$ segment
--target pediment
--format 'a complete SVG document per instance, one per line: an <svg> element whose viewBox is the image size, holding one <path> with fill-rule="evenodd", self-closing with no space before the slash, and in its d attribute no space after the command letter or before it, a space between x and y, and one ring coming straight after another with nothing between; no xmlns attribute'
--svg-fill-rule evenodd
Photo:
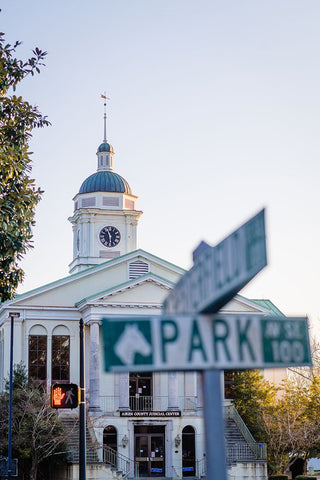
<svg viewBox="0 0 320 480"><path fill-rule="evenodd" d="M147 274L120 285L86 298L77 303L77 307L81 309L84 305L97 306L115 305L128 306L161 306L165 298L172 287L171 283L153 274Z"/></svg>
<svg viewBox="0 0 320 480"><path fill-rule="evenodd" d="M255 313L266 314L270 313L269 310L259 305L253 301L239 295L236 295L232 300L221 309L222 312L231 313Z"/></svg>
<svg viewBox="0 0 320 480"><path fill-rule="evenodd" d="M161 278L172 287L184 272L184 269L142 250L137 251L124 255L77 273L17 296L13 301L7 302L8 308L10 305L19 307L26 306L60 306L72 308L83 299L96 295L100 291L110 291L115 288L115 285L120 285L128 281L128 266L130 262L143 261L148 263L150 273Z"/></svg>

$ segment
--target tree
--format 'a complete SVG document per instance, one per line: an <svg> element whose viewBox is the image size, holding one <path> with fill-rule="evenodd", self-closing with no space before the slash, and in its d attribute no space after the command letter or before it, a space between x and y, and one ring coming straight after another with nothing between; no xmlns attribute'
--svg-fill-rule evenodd
<svg viewBox="0 0 320 480"><path fill-rule="evenodd" d="M263 414L264 410L274 404L277 391L274 385L267 381L258 370L245 370L241 371L233 371L233 379L231 387L231 397L234 401L235 407L247 425L250 431L257 441L266 442L266 438L263 420Z"/></svg>
<svg viewBox="0 0 320 480"><path fill-rule="evenodd" d="M285 381L277 388L264 379L258 371L247 370L234 373L232 390L235 406L256 440L267 444L268 458L268 469L270 473L286 473L290 467L298 458L305 461L320 453L320 421L319 417L320 399L320 378L314 375L310 382L301 384L300 381Z"/></svg>
<svg viewBox="0 0 320 480"><path fill-rule="evenodd" d="M13 378L13 404L12 427L12 448L13 456L19 457L19 468L28 472L31 480L36 480L38 469L45 460L54 463L58 460L64 460L66 453L66 435L56 411L51 408L48 394L44 392L41 387L29 384L25 367L21 364L14 367ZM7 381L6 391L0 395L0 453L5 455L7 451L8 425L8 383Z"/></svg>
<svg viewBox="0 0 320 480"><path fill-rule="evenodd" d="M33 128L49 125L48 119L40 114L36 106L32 106L23 100L21 96L9 95L9 91L15 91L19 83L28 75L33 75L40 72L39 66L43 65L43 59L47 53L35 48L33 56L25 61L15 58L15 51L21 42L16 42L13 46L5 43L4 34L0 32L0 209L1 213L0 220L0 301L5 301L12 298L19 284L23 279L24 273L18 264L26 252L32 245L32 228L34 224L34 210L41 197L42 191L35 186L34 180L30 178L31 166L31 153L28 146Z"/></svg>
<svg viewBox="0 0 320 480"><path fill-rule="evenodd" d="M283 384L283 394L278 398L275 406L271 409L264 411L264 423L267 436L269 464L270 469L275 472L284 472L299 458L305 461L320 453L320 422L319 418L320 394L320 378L315 376L309 385L303 386L293 382L288 381Z"/></svg>

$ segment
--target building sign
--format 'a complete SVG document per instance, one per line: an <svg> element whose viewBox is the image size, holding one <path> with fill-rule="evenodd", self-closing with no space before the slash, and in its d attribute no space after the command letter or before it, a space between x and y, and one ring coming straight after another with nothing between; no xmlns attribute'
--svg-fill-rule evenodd
<svg viewBox="0 0 320 480"><path fill-rule="evenodd" d="M267 264L265 230L265 218L264 209L214 247L207 246L195 261L194 265L180 280L169 294L163 305L164 313L215 313L224 305L233 298L236 293L242 288Z"/></svg>
<svg viewBox="0 0 320 480"><path fill-rule="evenodd" d="M181 411L179 410L175 410L177 411L120 411L120 416L123 417L180 417L181 415Z"/></svg>
<svg viewBox="0 0 320 480"><path fill-rule="evenodd" d="M117 319L103 319L102 324L105 367L105 371L151 371L225 369L252 369L311 365L307 318L268 317L248 313L242 314L191 315L171 315L148 317L132 317Z"/></svg>

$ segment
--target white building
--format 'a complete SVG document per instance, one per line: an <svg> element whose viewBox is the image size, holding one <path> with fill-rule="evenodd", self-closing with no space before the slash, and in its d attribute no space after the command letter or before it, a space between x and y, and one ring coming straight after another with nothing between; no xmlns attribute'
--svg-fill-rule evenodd
<svg viewBox="0 0 320 480"><path fill-rule="evenodd" d="M195 372L145 373L127 373L111 374L104 371L101 349L100 325L103 317L159 314L165 297L183 273L183 269L151 254L137 248L137 228L141 211L137 210L137 197L133 195L128 183L113 170L113 148L105 139L97 150L98 171L87 178L74 198L74 214L69 218L73 229L73 257L70 267L70 276L18 296L0 307L0 390L9 371L10 329L9 312L17 312L21 316L15 320L14 335L14 363L25 362L30 377L50 387L54 382L79 383L79 319L84 318L85 332L87 421L91 436L96 438L94 455L87 461L117 463L118 469L131 476L138 472L140 476L177 477L205 475L205 452L203 422L203 406L200 374ZM261 447L255 445L229 402L225 400L228 464L230 479L255 478L266 479L266 465ZM270 301L258 302L237 295L223 310L235 312L250 312L265 315L278 311ZM96 479L105 468L101 464L94 467ZM64 411L63 416L69 418L79 413L75 411ZM73 468L73 479L77 476Z"/></svg>

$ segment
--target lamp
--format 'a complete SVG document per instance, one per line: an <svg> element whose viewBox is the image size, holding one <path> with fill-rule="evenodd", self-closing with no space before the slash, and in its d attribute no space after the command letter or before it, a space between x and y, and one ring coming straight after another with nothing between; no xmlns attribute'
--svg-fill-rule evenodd
<svg viewBox="0 0 320 480"><path fill-rule="evenodd" d="M175 447L178 448L181 443L181 438L179 434L175 437Z"/></svg>
<svg viewBox="0 0 320 480"><path fill-rule="evenodd" d="M122 444L123 448L127 448L126 447L129 441L127 436L125 435L127 434L125 434L122 439Z"/></svg>

